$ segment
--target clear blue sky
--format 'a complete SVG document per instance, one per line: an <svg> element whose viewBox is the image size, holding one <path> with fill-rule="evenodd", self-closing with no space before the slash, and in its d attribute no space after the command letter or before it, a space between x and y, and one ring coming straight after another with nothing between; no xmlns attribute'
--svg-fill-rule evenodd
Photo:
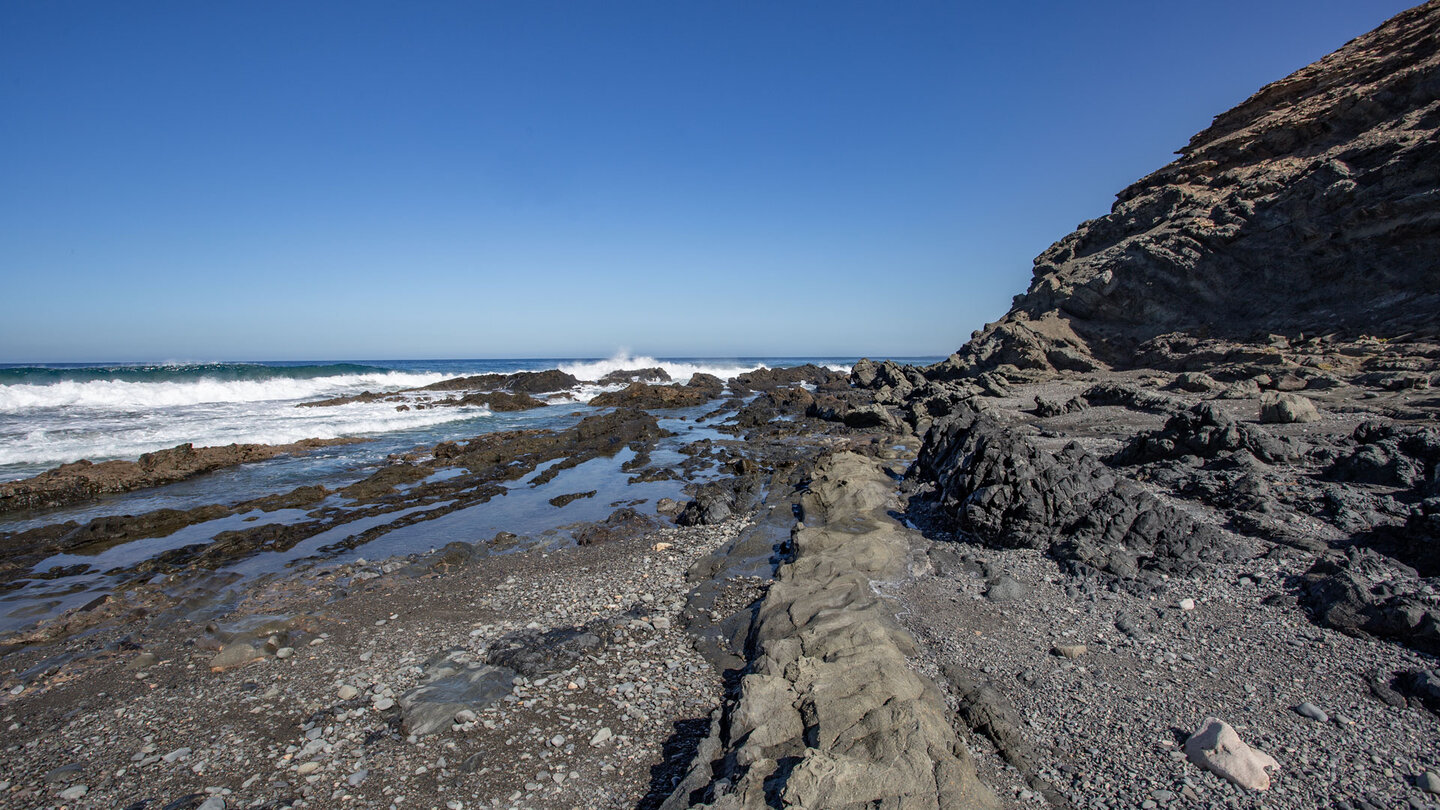
<svg viewBox="0 0 1440 810"><path fill-rule="evenodd" d="M0 4L0 362L608 355L618 348L663 355L916 355L950 353L1028 284L1032 257L1084 220L1107 212L1115 191L1161 165L1213 116L1410 5L1386 0L1035 3L841 2L85 2L14 0Z"/></svg>

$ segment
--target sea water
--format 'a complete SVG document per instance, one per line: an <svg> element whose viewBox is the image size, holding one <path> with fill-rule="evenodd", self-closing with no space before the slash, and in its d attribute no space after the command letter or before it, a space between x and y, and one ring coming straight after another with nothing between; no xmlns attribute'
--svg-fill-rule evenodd
<svg viewBox="0 0 1440 810"><path fill-rule="evenodd" d="M598 393L624 385L583 384L568 391L540 395L549 407L497 414L478 406L397 409L397 402L368 402L322 407L298 407L302 403L366 392L389 393L462 376L560 369L583 381L596 381L612 371L661 367L679 384L700 372L727 379L755 369L812 363L847 372L858 357L658 358L623 355L602 359L540 359L223 363L0 366L0 481L24 478L75 460L129 459L186 442L198 447L243 443L284 444L308 438L354 438L366 440L224 469L176 483L50 510L0 515L0 532L13 532L61 521L83 522L102 516L232 503L316 483L335 490L370 474L393 454L496 431L529 428L561 429L600 411L585 404ZM589 461L536 492L520 483L507 484L507 494L437 519L398 529L369 544L331 556L337 559L422 552L455 539L477 540L502 530L557 539L557 527L603 518L619 498L650 504L662 497L681 497L680 482L666 481L627 486L617 458ZM12 629L79 603L113 583L99 573L183 543L205 542L196 534L234 528L230 519L188 528L181 537L134 542L97 556L67 555L41 563L36 569L90 562L90 572L54 580L35 580L0 599L0 630ZM264 552L229 566L246 577L274 573L368 527L356 523L282 553ZM654 463L677 462L679 445L719 434L695 421L715 405L658 413L663 427L678 434L655 449ZM547 502L556 492L596 489L598 496L555 508ZM933 362L936 358L910 358L907 362ZM430 392L444 399L452 392Z"/></svg>

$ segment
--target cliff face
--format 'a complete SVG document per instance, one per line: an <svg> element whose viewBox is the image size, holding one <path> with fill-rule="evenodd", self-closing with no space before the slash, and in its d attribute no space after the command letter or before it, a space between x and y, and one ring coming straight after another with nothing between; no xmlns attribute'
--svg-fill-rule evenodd
<svg viewBox="0 0 1440 810"><path fill-rule="evenodd" d="M1308 67L1269 85L1192 138L1177 160L1123 190L1109 214L1086 223L1036 258L1032 284L1002 319L977 333L965 347L933 370L941 376L971 375L1006 364L1042 372L1131 367L1143 342L1168 333L1242 341L1269 333L1397 336L1440 331L1440 74L1440 0L1433 0L1397 16Z"/></svg>

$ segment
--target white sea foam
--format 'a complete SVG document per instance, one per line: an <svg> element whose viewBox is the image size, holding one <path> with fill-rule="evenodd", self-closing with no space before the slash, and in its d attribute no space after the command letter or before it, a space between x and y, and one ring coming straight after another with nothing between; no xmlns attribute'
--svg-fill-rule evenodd
<svg viewBox="0 0 1440 810"><path fill-rule="evenodd" d="M46 418L42 425L0 442L0 464L51 465L79 460L132 459L142 454L189 442L201 447L236 443L283 444L309 438L325 439L369 435L431 426L491 414L485 408L453 407L398 411L389 403L360 403L324 408L299 408L284 403L229 404L188 407L163 419L88 419Z"/></svg>
<svg viewBox="0 0 1440 810"><path fill-rule="evenodd" d="M216 403L246 403L305 399L351 393L366 389L384 391L420 386L446 379L448 374L389 372L304 378L277 378L262 380L221 380L205 377L192 381L138 382L103 380L82 382L66 381L48 384L16 384L0 386L0 413L17 414L48 408L79 408L98 411L145 411L153 409Z"/></svg>
<svg viewBox="0 0 1440 810"><path fill-rule="evenodd" d="M623 351L605 360L560 364L560 369L582 380L597 380L614 371L661 367L677 382L686 383L697 373L711 374L723 380L751 371L767 367L758 363L751 364L662 361L648 356L635 356Z"/></svg>

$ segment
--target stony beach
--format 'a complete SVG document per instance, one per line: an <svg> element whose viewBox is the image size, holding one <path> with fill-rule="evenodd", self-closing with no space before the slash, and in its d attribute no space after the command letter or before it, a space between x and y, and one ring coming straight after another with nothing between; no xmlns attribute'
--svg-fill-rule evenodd
<svg viewBox="0 0 1440 810"><path fill-rule="evenodd" d="M37 583L60 582L0 644L0 805L19 808L487 808L954 810L973 808L1440 808L1440 275L1440 83L1440 0L1403 13L1218 117L1166 166L1121 192L1110 214L1088 221L1037 258L1031 287L947 359L922 365L864 358L845 371L808 363L720 376L640 367L585 381L558 369L473 375L300 402L306 414L363 404L405 414L472 407L515 414L562 405L565 418L396 449L327 478L220 501L150 502L130 515L47 511L180 480L201 488L221 471L327 451L328 443L173 449L104 465L77 463L0 486L0 509L32 511L0 536L0 594L20 603ZM154 550L102 572L86 561L149 542ZM546 522L495 524L494 514L544 514ZM397 537L429 549L378 554Z"/></svg>

